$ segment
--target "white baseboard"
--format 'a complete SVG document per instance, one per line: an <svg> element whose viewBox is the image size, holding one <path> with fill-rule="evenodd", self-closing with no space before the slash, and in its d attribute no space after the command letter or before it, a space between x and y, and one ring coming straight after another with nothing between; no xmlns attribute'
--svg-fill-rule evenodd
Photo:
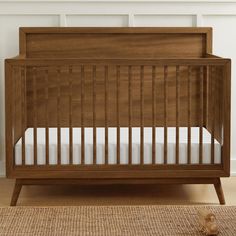
<svg viewBox="0 0 236 236"><path fill-rule="evenodd" d="M234 158L232 158L231 161L231 176L236 176L236 157ZM5 161L1 160L0 161L0 177L5 177Z"/></svg>

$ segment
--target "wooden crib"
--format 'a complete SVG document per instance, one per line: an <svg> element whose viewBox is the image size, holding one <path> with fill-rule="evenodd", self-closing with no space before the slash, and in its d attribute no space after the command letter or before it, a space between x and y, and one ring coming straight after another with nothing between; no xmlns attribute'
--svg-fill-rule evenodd
<svg viewBox="0 0 236 236"><path fill-rule="evenodd" d="M230 176L230 94L231 64L230 60L212 55L212 28L20 28L20 56L5 60L6 86L6 161L7 177L16 179L11 205L16 205L22 185L61 184L116 184L120 183L135 184L145 183L158 184L214 184L220 203L225 204L220 178Z"/></svg>

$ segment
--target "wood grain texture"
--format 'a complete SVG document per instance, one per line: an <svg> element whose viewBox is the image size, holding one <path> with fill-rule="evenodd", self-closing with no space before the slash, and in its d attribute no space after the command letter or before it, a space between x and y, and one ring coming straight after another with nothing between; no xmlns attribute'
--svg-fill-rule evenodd
<svg viewBox="0 0 236 236"><path fill-rule="evenodd" d="M188 116L187 121L188 125L187 141L188 145L187 146L187 154L188 164L191 163L191 130L192 124L191 126L192 109L191 110L192 100L192 68L190 67L188 67L188 76L187 81L188 79L187 86L187 100L188 105L187 112Z"/></svg>
<svg viewBox="0 0 236 236"><path fill-rule="evenodd" d="M211 53L211 28L154 28L150 27L144 28L89 28L52 28L21 28L22 37L20 38L22 47L20 51L28 57L31 58L58 58L117 58L152 58L189 57L201 57L206 53Z"/></svg>
<svg viewBox="0 0 236 236"><path fill-rule="evenodd" d="M215 184L214 182L214 185L218 198L221 205L225 205L225 200L223 191L221 183L221 181L219 178Z"/></svg>
<svg viewBox="0 0 236 236"><path fill-rule="evenodd" d="M38 91L37 86L37 73L35 66L33 69L33 139L34 161L34 165L37 165L37 148L38 144L37 139L37 128L38 122L37 124L38 111L37 106L38 108L37 91Z"/></svg>
<svg viewBox="0 0 236 236"><path fill-rule="evenodd" d="M120 66L117 66L116 69L116 103L117 119L117 164L120 164Z"/></svg>
<svg viewBox="0 0 236 236"><path fill-rule="evenodd" d="M185 180L191 176L193 182L208 178L217 178L229 175L230 149L230 60L217 57L212 54L212 33L210 28L20 28L20 57L6 60L6 128L7 171L8 177L24 179L54 179L55 183L61 179L98 180L112 179L116 182L124 183L138 180L147 182L158 181L180 183L180 178ZM37 166L15 166L13 149L15 144L28 127L50 127L56 127L58 131L58 164L54 166L49 165ZM214 136L222 146L222 164L190 164L191 127L206 127L211 133L214 119ZM117 128L117 139L120 139L119 127L129 127L129 165L108 165L108 126ZM188 165L167 164L167 149L168 141L167 127L176 127L177 133L179 127L188 127ZM165 127L164 138L164 165L156 165L154 160L156 153L155 147L152 148L152 165L143 165L144 133L143 127L151 127L154 132L156 127ZM94 145L94 156L93 165L85 165L85 138L84 127L93 127L94 133L93 139L96 144L96 128L105 127L105 165L96 165L96 145ZM61 153L60 131L61 127L70 127L70 165L61 165ZM73 137L72 132L74 127L81 127L81 165L72 165L72 145ZM140 139L141 165L132 165L132 127L140 127ZM26 83L22 94L23 85L19 79L19 74L22 67L26 68ZM117 141L117 161L120 162L120 145ZM211 96L212 86L211 79L214 79L214 104ZM214 65L217 73L211 74L208 69ZM204 159L200 146L199 160ZM156 143L156 136L153 131L152 142ZM178 144L176 150L176 158L178 164ZM211 105L216 105L213 113ZM176 143L180 140L177 134ZM35 161L38 154L34 153Z"/></svg>
<svg viewBox="0 0 236 236"><path fill-rule="evenodd" d="M202 164L203 156L203 133L204 115L204 86L204 68L200 67L200 94L199 109L199 113L200 119L199 117L200 122L199 133L199 163Z"/></svg>
<svg viewBox="0 0 236 236"><path fill-rule="evenodd" d="M5 64L5 121L6 119L5 126L5 130L6 150L6 174L8 178L11 174L12 175L14 164L14 154L13 150L14 144L14 138L12 130L14 127L14 85L13 78L12 67L7 61Z"/></svg>
<svg viewBox="0 0 236 236"><path fill-rule="evenodd" d="M49 118L48 123L49 127L57 127L57 113L60 117L60 127L69 127L71 122L73 127L81 127L81 113L79 103L73 110L73 120L71 121L69 114L70 106L68 101L70 94L70 87L67 81L63 81L63 85L60 90L63 95L59 98L63 106L63 110L59 111L55 105L56 94L55 90L58 85L55 79L56 71L50 69L48 77L50 86L48 104L48 108ZM179 101L179 126L200 126L199 113L199 93L200 81L197 67L193 68L192 80L191 85L192 89L191 100L191 120L188 119L186 111L189 105L186 103L188 94L185 92L187 87L187 66L179 66L179 91L181 94ZM144 99L143 104L143 127L153 127L153 118L150 114L152 113L152 66L143 66L144 88L143 95ZM168 81L166 109L169 117L166 121L167 126L176 127L176 110L175 112L176 102L175 98L176 90L176 72L175 66L168 66ZM129 124L128 113L129 105L129 99L127 96L127 86L129 79L129 71L128 66L120 66L120 85L121 89L119 95L122 99L120 101L120 110L119 119L120 127L127 127ZM83 93L87 95L83 105L86 109L83 110L84 127L93 127L93 102L92 81L90 77L93 70L93 66L85 66L85 75L86 85L83 89ZM105 104L103 101L105 97L103 82L104 78L104 67L97 65L97 82L99 86L96 87L96 105L102 109L96 109L96 127L105 127L105 122L104 116ZM163 112L164 113L162 89L164 85L164 80L157 79L163 77L163 67L158 67L156 72L157 82L155 106L156 106L155 114L156 122L156 126L164 126ZM139 81L135 79L132 83L132 89L131 93L135 95L132 98L131 112L132 116L131 122L133 127L139 127L141 120L141 109L140 105L141 101L140 97L141 93ZM38 127L46 127L45 112L45 91L41 89L44 85L42 81L36 84L38 92L37 101L38 118L37 116ZM108 118L107 122L109 127L117 127L117 100L116 96L110 96L107 106ZM27 88L28 97L27 102L27 127L33 127L33 111L34 103L31 95L34 89L31 81L31 77L28 77ZM109 94L117 90L117 84L115 83L116 75L116 66L108 66L108 76ZM73 101L81 101L81 91L76 87L72 87ZM140 70L138 66L132 66L132 74L140 78ZM61 68L62 74L69 79L72 75L67 73L69 65ZM37 74L41 73L40 68L37 68ZM31 67L28 67L29 75L31 74ZM77 66L73 66L73 70L77 70Z"/></svg>
<svg viewBox="0 0 236 236"><path fill-rule="evenodd" d="M177 66L176 69L176 108L175 106L176 112L176 143L175 141L176 145L176 152L175 156L177 165L179 162L179 66Z"/></svg>
<svg viewBox="0 0 236 236"><path fill-rule="evenodd" d="M108 179L96 179L98 180L91 179L87 179L83 180L79 179L43 179L45 180L39 179L17 179L15 185L13 193L11 202L11 206L16 206L22 186L26 185L74 185L72 186L81 185L91 185L89 184L96 185L114 185L121 184L125 183L130 185L139 184L160 184L158 185L167 184L214 184L215 188L220 204L225 204L225 201L223 192L220 179L218 178L173 178L151 179L142 179L138 178L134 179L116 180L107 178ZM97 186L92 186L95 187Z"/></svg>
<svg viewBox="0 0 236 236"><path fill-rule="evenodd" d="M22 130L21 129L22 137L22 163L24 166L25 162L25 137L26 119L26 111L27 111L26 107L25 103L26 105L26 67L25 67L21 69L21 77L20 75L21 81L21 97L22 95L21 104L21 112L22 110L21 119L22 122L21 126Z"/></svg>
<svg viewBox="0 0 236 236"><path fill-rule="evenodd" d="M73 85L73 76L72 78L73 68L71 67L69 67L69 98L69 114L68 112L69 120L69 163L72 164L73 160L73 129L72 125L73 115L73 111L72 107L73 97L72 91Z"/></svg>
<svg viewBox="0 0 236 236"><path fill-rule="evenodd" d="M155 162L156 154L156 144L155 146L156 140L156 130L155 132L156 124L156 68L154 65L152 68L152 164L156 163Z"/></svg>
<svg viewBox="0 0 236 236"><path fill-rule="evenodd" d="M10 206L16 206L18 200L22 187L22 183L20 183L20 180L16 180L12 196Z"/></svg>
<svg viewBox="0 0 236 236"><path fill-rule="evenodd" d="M92 94L93 100L93 106L92 104L93 110L93 163L96 163L97 159L97 137L96 120L96 66L93 66L92 77L92 81L93 79L92 84L93 82L92 86L92 90L93 96Z"/></svg>
<svg viewBox="0 0 236 236"><path fill-rule="evenodd" d="M223 91L223 126L224 130L223 139L224 140L222 154L222 159L223 167L225 172L229 177L230 173L230 141L231 133L230 128L231 104L231 61L229 60L226 64L224 68L224 72Z"/></svg>
<svg viewBox="0 0 236 236"><path fill-rule="evenodd" d="M212 186L206 186L207 181L205 180L205 184L195 185L197 184L175 185L165 185L168 179L159 180L165 184L155 184L155 179L147 181L138 179L136 180L136 184L131 185L127 178L127 185L119 184L119 179L116 184L108 184L110 180L104 182L96 185L93 184L93 181L87 181L81 180L79 184L77 181L78 186L65 184L59 185L45 185L38 186L35 179L35 186L23 186L17 205L22 206L71 206L72 204L77 206L92 205L98 206L123 205L199 205L219 204L215 190ZM0 206L3 207L9 206L11 195L15 184L15 180L0 178ZM230 177L221 179L227 205L236 205L236 201L235 197L236 193L236 189L231 187L236 185L236 177ZM62 179L58 179L58 182L63 181Z"/></svg>
<svg viewBox="0 0 236 236"><path fill-rule="evenodd" d="M108 66L105 66L105 76L104 74L105 78L105 163L108 164L108 141L109 143L108 136L109 119L109 109L108 102L110 98L108 96L109 85L108 78L109 74L108 76L109 71L108 70Z"/></svg>
<svg viewBox="0 0 236 236"><path fill-rule="evenodd" d="M61 72L60 68L57 68L56 73L56 79L57 79L56 83L57 93L56 97L57 101L57 107L56 105L57 112L55 113L57 116L56 120L57 122L57 164L60 165L61 163L61 115L62 111L61 106ZM38 109L38 106L37 107Z"/></svg>

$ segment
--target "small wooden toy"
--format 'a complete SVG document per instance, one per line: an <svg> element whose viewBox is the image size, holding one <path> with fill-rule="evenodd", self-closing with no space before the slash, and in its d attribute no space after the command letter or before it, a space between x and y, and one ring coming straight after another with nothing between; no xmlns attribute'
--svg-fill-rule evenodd
<svg viewBox="0 0 236 236"><path fill-rule="evenodd" d="M201 231L206 235L218 235L219 232L217 223L216 222L216 218L214 214L208 210L203 208L198 211L200 226L201 224Z"/></svg>

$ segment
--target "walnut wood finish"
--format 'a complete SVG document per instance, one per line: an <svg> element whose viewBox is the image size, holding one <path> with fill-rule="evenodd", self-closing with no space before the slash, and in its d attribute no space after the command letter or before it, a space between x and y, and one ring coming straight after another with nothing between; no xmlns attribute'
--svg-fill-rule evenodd
<svg viewBox="0 0 236 236"><path fill-rule="evenodd" d="M48 75L46 75L44 67L37 67L37 82L35 85L31 76L32 70L31 66L27 67L28 72L27 87L27 127L33 127L36 121L34 114L37 112L37 127L45 127L47 122L49 127L70 127L70 121L72 127L81 127L81 93L78 89L82 75L81 74L81 65L73 66L73 71L68 74L68 69L70 62L65 61L63 66L60 70L63 77L57 84L56 79L58 71L53 68L48 68ZM130 123L134 127L139 127L142 120L144 127L151 127L153 122L152 116L149 115L153 108L152 101L152 65L156 65L156 60L149 64L143 67L143 76L145 79L143 82L143 92L140 88L140 74L143 61L140 61L139 65L130 66L124 65L120 65L120 94L120 105L122 108L119 115L119 121L120 127L128 127ZM176 113L175 109L176 105L176 66L168 66L168 77L164 81L164 65L156 66L156 97L155 104L156 108L155 113L155 125L158 126L169 126L176 127ZM200 65L191 67L191 95L187 92L190 84L187 80L188 72L188 66L182 65L179 68L179 83L178 88L180 93L178 122L180 127L200 126L199 112L199 97L201 94L199 90L200 85L199 74ZM84 96L84 101L83 122L85 127L94 127L94 118L96 118L96 127L105 127L105 105L104 101L106 95L103 87L106 61L103 65L96 65L96 96L96 105L93 112L93 90L92 92L93 82L92 77L94 65L88 65L84 66L85 85L83 90ZM117 127L117 98L112 93L116 91L117 87L116 82L116 66L108 65L108 78L107 85L110 89L107 93L108 101L107 108L107 125L110 127ZM45 118L45 97L48 96L48 110L49 116L47 121ZM44 78L48 76L49 90L47 95L43 89L45 87ZM69 100L71 95L73 96L72 107L73 112L71 121L69 116L70 106ZM143 94L143 114L141 117L141 107L140 105L142 92ZM72 87L70 92L70 85L66 78L71 78ZM216 117L219 117L220 110L215 108ZM128 95L131 88L128 84L129 78L131 78L130 86L132 86L132 90L130 95ZM34 111L35 103L37 101L37 111ZM225 63L222 60L222 65L216 65L220 68ZM33 91L37 91L37 97L35 97ZM127 64L132 63L132 61L126 60ZM191 117L185 112L188 109ZM64 110L60 110L59 106L63 106ZM167 119L162 119L165 113ZM209 97L209 106L211 105L211 101ZM215 137L220 138L218 129L218 136ZM129 118L129 111L132 116ZM208 123L210 128L210 121L209 119ZM217 96L215 99L220 100ZM162 91L166 91L164 95ZM92 114L96 113L96 117Z"/></svg>
<svg viewBox="0 0 236 236"><path fill-rule="evenodd" d="M221 205L224 205L225 203L223 192L221 185L220 178L175 178L143 179L135 178L137 179L111 179L107 178L105 179L87 179L83 180L79 179L17 179L14 188L11 202L11 206L16 206L22 186L27 185L90 185L90 184L94 185L113 184L111 185L118 184L124 184L122 183L131 184L186 184L214 184L219 201Z"/></svg>
<svg viewBox="0 0 236 236"><path fill-rule="evenodd" d="M211 53L211 38L212 32L211 28L137 28L115 28L20 28L20 35L21 47L20 52L28 58L83 58L98 59L109 58L134 58L138 59L149 58L169 58L174 57L181 58L202 57L207 53Z"/></svg>
<svg viewBox="0 0 236 236"><path fill-rule="evenodd" d="M10 206L16 206L21 190L23 185L21 181L18 179L17 179L15 183L14 189L13 192L11 201Z"/></svg>
<svg viewBox="0 0 236 236"><path fill-rule="evenodd" d="M217 180L215 184L214 182L214 185L219 201L221 205L224 205L225 204L225 200L223 191L220 178L218 179Z"/></svg>
<svg viewBox="0 0 236 236"><path fill-rule="evenodd" d="M222 192L218 180L221 176L229 176L230 170L230 94L231 64L230 59L225 59L212 55L212 30L208 28L20 28L20 54L17 58L7 59L5 64L6 82L6 138L7 176L21 181L22 184L34 178L33 183L40 183L39 179L51 179L57 183L59 179L68 179L69 184L72 178L82 182L89 180L112 180L123 183L129 181L158 181L168 183L188 182L190 175L192 182L202 182L215 184L218 193ZM46 155L46 165L37 165L37 145L34 145L34 165L25 165L25 130L30 127L34 128L34 143L37 144L37 127L45 127ZM156 147L152 145L152 164L144 164L144 127L150 127L154 131L156 127L164 127L164 164L155 164ZM97 141L96 128L105 127L105 163L97 166L96 144L93 148L93 165L85 165L85 127L93 127L93 142ZM117 165L108 165L108 127L117 127ZM120 127L129 127L129 163L125 165L120 165ZM176 164L167 164L167 127L176 127ZM188 127L188 164L179 164L179 127ZM56 127L58 134L58 156L57 165L49 165L49 127ZM61 127L69 127L69 165L61 165ZM140 165L132 165L132 127L140 127ZM73 131L74 127L81 127L81 165L73 165ZM199 127L199 164L190 164L191 158L191 127ZM211 164L203 164L203 126L212 134L211 153ZM14 165L14 146L22 136L22 165L18 166ZM214 139L218 140L222 148L222 157L221 164L214 164ZM152 143L156 143L156 135L153 131L152 138ZM18 184L15 193L19 191ZM217 195L222 199L222 194Z"/></svg>

